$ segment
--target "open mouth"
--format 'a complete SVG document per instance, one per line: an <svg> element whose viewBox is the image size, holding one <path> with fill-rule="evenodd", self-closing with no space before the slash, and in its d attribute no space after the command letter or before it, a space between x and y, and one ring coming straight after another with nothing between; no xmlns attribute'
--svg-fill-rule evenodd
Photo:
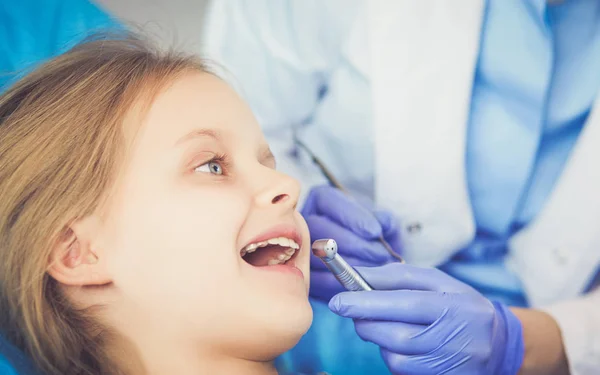
<svg viewBox="0 0 600 375"><path fill-rule="evenodd" d="M289 264L293 265L293 261L299 252L300 246L295 240L284 237L277 237L250 244L246 246L241 250L240 254L245 261L249 264L256 267L260 267Z"/></svg>

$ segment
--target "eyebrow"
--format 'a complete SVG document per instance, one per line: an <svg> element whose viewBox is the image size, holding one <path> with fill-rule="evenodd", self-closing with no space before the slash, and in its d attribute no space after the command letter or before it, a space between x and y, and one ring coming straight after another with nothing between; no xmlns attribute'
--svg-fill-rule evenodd
<svg viewBox="0 0 600 375"><path fill-rule="evenodd" d="M218 141L221 139L220 133L216 131L209 129L197 129L180 138L176 143L177 146L188 141L196 138L207 137L212 138ZM264 165L268 164L270 161L275 167L276 163L276 160L268 145L266 145L261 148L258 157L259 162Z"/></svg>
<svg viewBox="0 0 600 375"><path fill-rule="evenodd" d="M220 140L220 134L216 131L208 129L197 129L187 134L179 139L176 143L176 145L179 145L188 141L192 139L204 137L208 137L212 138L216 140Z"/></svg>

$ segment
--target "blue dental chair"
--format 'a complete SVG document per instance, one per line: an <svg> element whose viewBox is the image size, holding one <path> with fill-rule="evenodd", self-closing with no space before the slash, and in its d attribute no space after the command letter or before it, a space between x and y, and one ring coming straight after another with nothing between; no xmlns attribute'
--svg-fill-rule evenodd
<svg viewBox="0 0 600 375"><path fill-rule="evenodd" d="M0 93L6 89L13 81L41 62L63 52L92 33L102 30L120 28L117 21L113 19L103 10L88 0L0 0ZM0 333L0 375L41 375L28 357L10 343Z"/></svg>
<svg viewBox="0 0 600 375"><path fill-rule="evenodd" d="M8 342L7 340L0 336L0 375L42 375L34 366L28 358L19 350Z"/></svg>
<svg viewBox="0 0 600 375"><path fill-rule="evenodd" d="M90 0L0 0L0 92L4 91L10 83L33 67L42 62L65 51L94 32L117 28L122 28L119 23Z"/></svg>

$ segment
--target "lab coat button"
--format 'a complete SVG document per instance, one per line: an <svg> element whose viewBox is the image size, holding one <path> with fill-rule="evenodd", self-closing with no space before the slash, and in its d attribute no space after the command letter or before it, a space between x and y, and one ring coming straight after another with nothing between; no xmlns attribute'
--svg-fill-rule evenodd
<svg viewBox="0 0 600 375"><path fill-rule="evenodd" d="M420 223L416 222L408 225L407 225L406 229L408 233L413 234L417 234L421 231L422 227L422 226Z"/></svg>

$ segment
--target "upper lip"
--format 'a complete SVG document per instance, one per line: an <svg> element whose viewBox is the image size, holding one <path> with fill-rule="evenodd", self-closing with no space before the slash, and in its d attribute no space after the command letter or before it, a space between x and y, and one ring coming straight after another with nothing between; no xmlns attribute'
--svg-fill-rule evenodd
<svg viewBox="0 0 600 375"><path fill-rule="evenodd" d="M250 241L245 244L242 249L246 248L248 245L268 240L274 238L282 237L294 240L302 249L302 237L300 233L295 225L285 224L281 224L283 225L278 225L267 230Z"/></svg>

